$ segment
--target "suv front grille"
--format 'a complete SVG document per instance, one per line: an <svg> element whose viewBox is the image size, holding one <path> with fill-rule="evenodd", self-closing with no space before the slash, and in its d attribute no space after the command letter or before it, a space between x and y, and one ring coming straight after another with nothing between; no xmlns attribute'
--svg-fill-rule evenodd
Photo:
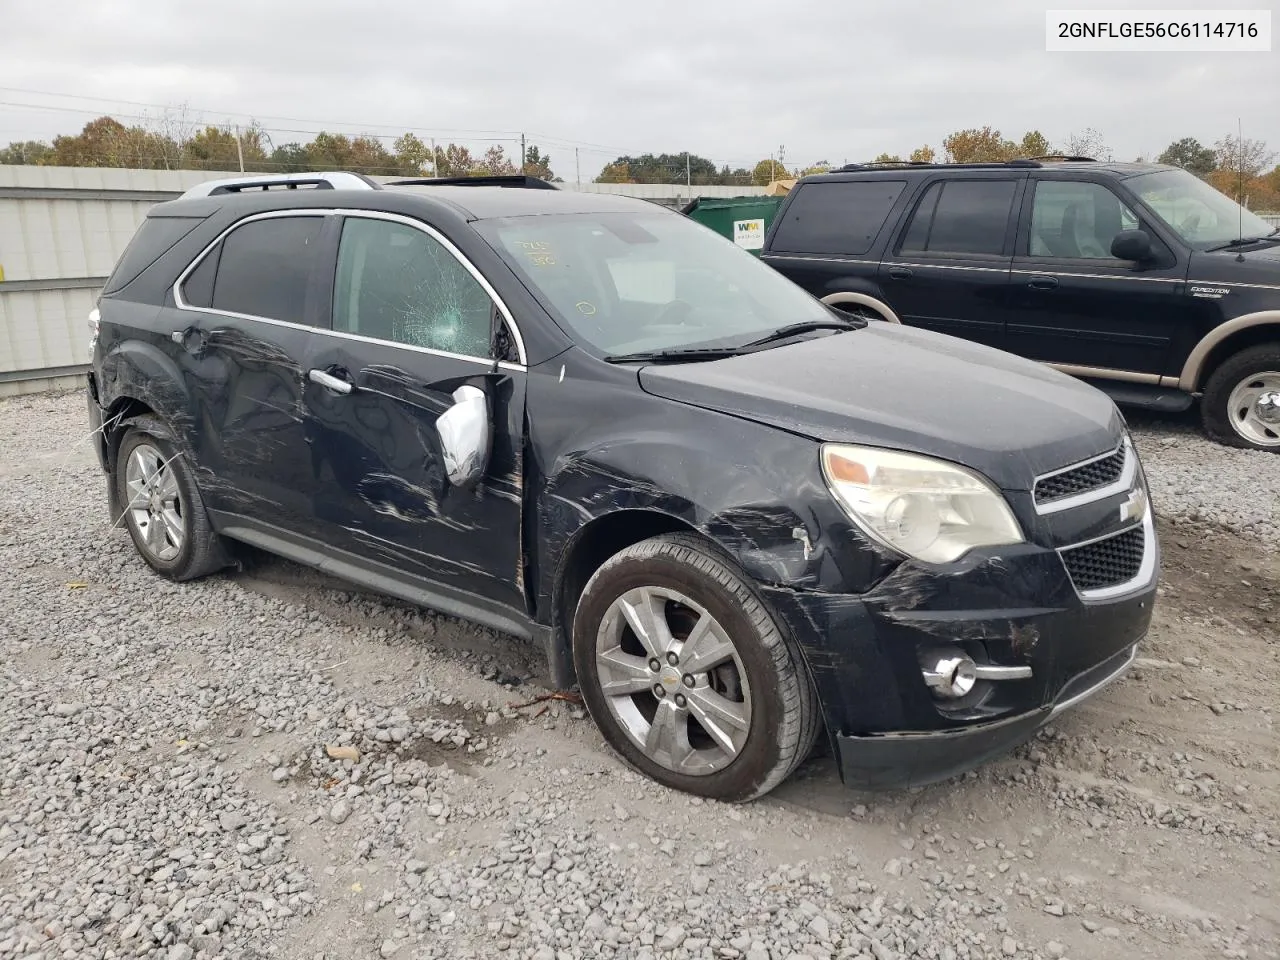
<svg viewBox="0 0 1280 960"><path fill-rule="evenodd" d="M1144 527L1139 525L1116 535L1078 547L1060 551L1063 561L1077 591L1084 592L1120 585L1134 579L1140 572L1146 547Z"/></svg>
<svg viewBox="0 0 1280 960"><path fill-rule="evenodd" d="M1076 467L1042 478L1035 484L1034 495L1037 504L1041 505L1101 488L1118 481L1123 472L1127 455L1127 448L1123 445L1112 454Z"/></svg>

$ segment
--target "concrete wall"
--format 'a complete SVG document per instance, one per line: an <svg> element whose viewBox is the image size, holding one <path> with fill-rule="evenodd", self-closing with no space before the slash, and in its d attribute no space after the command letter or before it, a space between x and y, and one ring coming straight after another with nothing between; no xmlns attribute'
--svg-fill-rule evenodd
<svg viewBox="0 0 1280 960"><path fill-rule="evenodd" d="M161 171L0 165L0 396L77 385L88 359L87 317L104 282L152 204L173 198L203 180L237 175L233 172ZM636 196L677 208L691 199L684 184L565 184L562 189ZM732 196L763 193L760 187L694 187L694 196Z"/></svg>

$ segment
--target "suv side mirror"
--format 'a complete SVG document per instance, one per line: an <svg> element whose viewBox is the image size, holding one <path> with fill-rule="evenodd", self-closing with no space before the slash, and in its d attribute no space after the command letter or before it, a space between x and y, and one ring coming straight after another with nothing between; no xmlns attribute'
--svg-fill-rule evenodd
<svg viewBox="0 0 1280 960"><path fill-rule="evenodd" d="M1150 236L1144 231L1140 229L1119 232L1113 239L1110 252L1113 257L1126 261L1143 262L1153 259L1153 246Z"/></svg>
<svg viewBox="0 0 1280 960"><path fill-rule="evenodd" d="M436 426L440 437L446 474L451 484L464 489L474 486L486 472L491 452L492 428L488 398L485 391L473 385L465 384L453 391L454 404L436 419Z"/></svg>

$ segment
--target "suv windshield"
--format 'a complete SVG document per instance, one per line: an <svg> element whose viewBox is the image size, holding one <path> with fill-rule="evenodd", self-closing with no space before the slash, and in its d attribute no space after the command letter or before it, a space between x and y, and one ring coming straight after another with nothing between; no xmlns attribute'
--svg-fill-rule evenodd
<svg viewBox="0 0 1280 960"><path fill-rule="evenodd" d="M482 221L475 226L552 314L579 337L607 355L714 345L729 346L746 343L785 325L809 322L830 323L833 313L799 287L726 238L683 216L657 210L636 212L530 216Z"/></svg>
<svg viewBox="0 0 1280 960"><path fill-rule="evenodd" d="M1275 233L1274 227L1194 175L1182 170L1168 170L1129 178L1125 183L1173 230L1191 247L1202 250L1223 245L1238 238L1259 238Z"/></svg>

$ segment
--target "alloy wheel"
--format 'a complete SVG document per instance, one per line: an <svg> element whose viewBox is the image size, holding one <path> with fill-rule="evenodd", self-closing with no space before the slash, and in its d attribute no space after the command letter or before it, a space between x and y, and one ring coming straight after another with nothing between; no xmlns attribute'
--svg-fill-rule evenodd
<svg viewBox="0 0 1280 960"><path fill-rule="evenodd" d="M1230 394L1227 405L1228 418L1234 430L1239 436L1253 444L1264 447L1280 446L1280 371L1262 371L1243 377Z"/></svg>
<svg viewBox="0 0 1280 960"><path fill-rule="evenodd" d="M629 589L608 606L596 638L596 665L600 686L609 710L628 736L652 761L676 773L706 776L732 764L744 747L751 727L751 695L745 671L732 638L714 616L690 598L674 590L654 585Z"/></svg>
<svg viewBox="0 0 1280 960"><path fill-rule="evenodd" d="M139 545L155 560L167 562L179 556L185 542L185 506L178 481L170 460L166 460L155 446L144 442L137 445L129 454L125 473L126 488L129 498L126 513L138 536Z"/></svg>

